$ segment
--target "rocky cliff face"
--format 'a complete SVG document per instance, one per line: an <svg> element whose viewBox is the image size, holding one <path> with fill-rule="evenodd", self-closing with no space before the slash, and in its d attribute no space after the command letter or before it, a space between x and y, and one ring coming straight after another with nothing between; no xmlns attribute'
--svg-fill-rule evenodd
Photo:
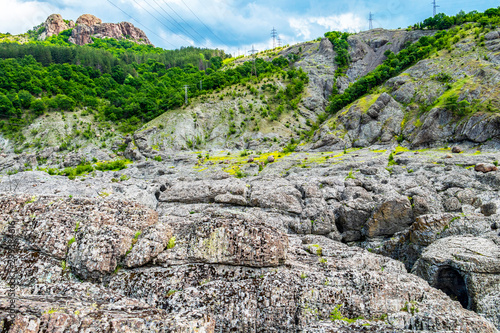
<svg viewBox="0 0 500 333"><path fill-rule="evenodd" d="M104 23L99 19L89 15L85 18L80 17L78 20L82 23L78 24L73 31L69 41L78 45L83 45L92 43L92 37L99 38L129 39L139 44L143 44L152 45L145 33L141 29L137 28L132 24L128 22L114 23Z"/></svg>
<svg viewBox="0 0 500 333"><path fill-rule="evenodd" d="M54 14L49 16L43 25L45 31L38 37L43 40L51 36L56 35L65 30L73 29L69 42L79 45L83 45L92 43L92 37L101 38L128 39L140 44L152 45L145 33L141 29L137 28L132 24L128 22L114 23L103 23L101 19L89 14L85 14L79 17L76 22L63 20L60 14Z"/></svg>
<svg viewBox="0 0 500 333"><path fill-rule="evenodd" d="M460 142L465 142L470 145L479 144L500 148L500 117L497 111L500 107L500 102L497 96L498 92L499 77L497 48L500 39L495 31L488 34L488 43L482 48L473 36L467 36L460 41L452 51L444 50L435 57L421 61L400 75L389 80L371 95L354 102L329 120L316 134L311 149L328 150L345 147L364 147L374 144L384 144L398 141L413 148L422 148ZM451 97L455 97L455 107L449 103ZM458 103L464 105L459 108Z"/></svg>
<svg viewBox="0 0 500 333"><path fill-rule="evenodd" d="M427 31L419 30L415 31L397 30L374 29L349 36L348 41L350 47L349 51L351 59L351 63L347 72L347 82L353 82L373 70L385 60L384 52L388 50L397 53L407 46L408 43L412 43L424 36L432 36L436 31ZM339 82L339 88L345 88L345 80L343 84Z"/></svg>

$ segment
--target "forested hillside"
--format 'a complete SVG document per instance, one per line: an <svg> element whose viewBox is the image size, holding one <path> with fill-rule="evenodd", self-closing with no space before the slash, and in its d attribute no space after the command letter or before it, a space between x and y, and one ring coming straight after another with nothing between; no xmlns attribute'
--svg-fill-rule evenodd
<svg viewBox="0 0 500 333"><path fill-rule="evenodd" d="M84 110L84 115L92 114L95 122L111 124L124 133L132 132L144 124L167 112L178 109L184 105L184 87L188 85L188 101L198 103L223 101L226 96L237 98L237 106L215 106L230 119L227 135L240 135L249 130L258 132L263 128L287 127L280 135L299 140L309 139L326 119L362 97L380 90L380 85L424 59L434 56L441 50L452 51L460 40L470 33L474 35L479 47L484 46L484 35L498 25L500 14L498 9L490 9L483 13L473 12L467 14L463 12L451 17L441 14L409 27L407 31L437 29L441 31L424 35L415 42L408 42L400 52L384 51L383 63L367 74L354 79L343 87L340 83L349 77L352 64L350 39L352 34L333 31L325 33L333 47L333 56L325 66L334 69L333 84L322 93L329 100L325 107L310 113L307 98L316 87L314 81L310 86L309 77L316 69L310 65L307 74L302 69L311 52L311 43L270 52L262 52L254 61L250 58L234 61L222 51L189 47L176 50L165 50L149 45L139 44L127 39L93 38L93 43L82 46L72 44L68 41L73 29L66 30L40 41L32 33L28 42L21 44L10 40L0 43L0 129L5 137L21 141L25 138L22 130L39 116L56 111ZM461 102L457 96L452 96L443 104L458 112L467 113L480 109L480 103ZM200 136L201 132L181 135ZM240 92L239 84L248 91ZM248 93L251 100L242 100Z"/></svg>
<svg viewBox="0 0 500 333"><path fill-rule="evenodd" d="M184 85L189 85L189 99L228 86L249 80L252 76L261 77L271 73L281 72L289 65L287 60L279 58L270 63L259 59L254 63L248 62L231 69L219 70L226 55L219 51L190 48L173 51L165 51L142 45L130 46L131 42L106 39L87 46L53 45L51 37L48 41L21 45L14 43L0 44L0 117L4 119L1 127L3 132L15 136L19 128L46 111L71 111L77 108L87 107L90 113L95 111L98 119L108 121L120 121L122 130L126 132L134 129L141 123L150 120L164 112L180 106L184 103ZM299 92L290 91L286 97L293 99L303 88L303 83L297 88ZM301 80L306 80L304 76L296 75ZM205 61L211 54L221 54L211 57ZM293 70L288 76L294 77Z"/></svg>

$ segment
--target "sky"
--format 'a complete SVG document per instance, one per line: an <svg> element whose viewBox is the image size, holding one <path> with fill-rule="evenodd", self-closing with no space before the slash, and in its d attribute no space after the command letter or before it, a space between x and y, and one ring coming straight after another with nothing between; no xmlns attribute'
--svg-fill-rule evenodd
<svg viewBox="0 0 500 333"><path fill-rule="evenodd" d="M271 32L274 27L283 45L315 39L332 30L355 32L368 30L370 11L373 15L373 27L390 29L403 28L432 16L433 10L432 0L296 0L256 0L252 1L236 0L47 0L0 0L0 32L16 34L23 33L44 21L50 14L59 13L65 19L76 20L81 14L92 14L100 18L105 22L117 22L128 21L144 31L155 46L167 49L175 49L184 46L193 46L224 49L228 53L235 55L247 54L252 47L260 51L274 47ZM468 12L474 10L483 11L488 8L500 6L498 2L489 0L436 0L437 12L454 15L461 10Z"/></svg>

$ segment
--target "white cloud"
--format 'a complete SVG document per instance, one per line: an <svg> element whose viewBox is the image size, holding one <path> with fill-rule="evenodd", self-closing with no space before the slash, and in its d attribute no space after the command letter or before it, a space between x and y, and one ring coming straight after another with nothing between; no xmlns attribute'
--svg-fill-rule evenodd
<svg viewBox="0 0 500 333"><path fill-rule="evenodd" d="M277 29L281 39L288 45L324 35L324 31L335 30L349 31L366 29L367 21L352 13L324 16L317 15L322 12L316 9L311 12L300 12L279 2L230 0L111 0L116 6L139 21L136 22L105 0L12 0L0 0L0 32L22 33L45 20L51 13L59 13L66 19L76 20L82 14L92 14L100 18L105 22L114 22L129 21L144 31L155 45L166 48L194 45L199 46L217 47L235 54L249 50L252 44L259 50L269 49L272 45L270 33L273 26ZM166 13L167 11L178 23L168 23L172 20ZM186 5L202 20L203 24L196 18ZM178 29L178 24L182 25L189 33ZM206 28L204 24L218 36L216 37ZM156 16L158 20L152 17L144 9ZM176 34L183 34L183 39ZM136 1L142 6L137 6ZM177 33L172 33L169 28Z"/></svg>
<svg viewBox="0 0 500 333"><path fill-rule="evenodd" d="M0 32L8 32L15 34L23 33L37 25L45 21L48 16L54 13L55 8L50 4L35 1L5 0L0 0Z"/></svg>
<svg viewBox="0 0 500 333"><path fill-rule="evenodd" d="M353 13L344 13L346 14L335 15L324 17L297 17L289 19L289 24L291 28L295 30L298 36L301 36L305 39L316 38L314 37L322 36L324 32L333 30L342 31L347 31L351 32L358 31L365 29L366 19L360 17Z"/></svg>

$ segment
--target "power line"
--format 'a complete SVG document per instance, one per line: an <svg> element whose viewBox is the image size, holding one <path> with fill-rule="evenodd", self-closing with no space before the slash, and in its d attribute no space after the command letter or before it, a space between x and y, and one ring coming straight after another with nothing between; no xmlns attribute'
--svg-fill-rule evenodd
<svg viewBox="0 0 500 333"><path fill-rule="evenodd" d="M167 12L163 9L157 1L158 0L153 0L162 10L165 14L169 16L172 21L181 29L195 41L202 46L206 48L200 41L198 41L196 37L195 37L189 32L181 25ZM144 1L152 8L167 21L173 24L173 23L169 21L166 17L157 10L149 3L145 0Z"/></svg>
<svg viewBox="0 0 500 333"><path fill-rule="evenodd" d="M372 30L373 28L373 15L370 11L369 16L369 30Z"/></svg>
<svg viewBox="0 0 500 333"><path fill-rule="evenodd" d="M252 44L252 49L249 51L248 52L253 56L254 60L253 59L254 65L255 74L257 77L256 64L255 66L256 60L256 55L255 53L259 51L255 49L253 45Z"/></svg>
<svg viewBox="0 0 500 333"><path fill-rule="evenodd" d="M171 9L185 24L194 32L199 36L203 39L201 40L206 40L209 42L208 38L207 38L203 36L185 20L168 4L169 3L164 0L161 1Z"/></svg>
<svg viewBox="0 0 500 333"><path fill-rule="evenodd" d="M441 7L440 6L436 4L436 0L433 0L432 4L433 6L433 16L436 16L436 11L437 7Z"/></svg>
<svg viewBox="0 0 500 333"><path fill-rule="evenodd" d="M109 0L107 0L109 3L118 9L122 12L127 16L138 23L139 24L154 35L161 39L173 47L177 47L176 46L162 37L157 34L139 21L127 13L112 2Z"/></svg>
<svg viewBox="0 0 500 333"><path fill-rule="evenodd" d="M273 29L271 31L271 36L273 40L273 49L276 48L276 43L277 31L274 27L273 25Z"/></svg>
<svg viewBox="0 0 500 333"><path fill-rule="evenodd" d="M188 43L190 43L191 42L184 38L180 35L176 33L166 25L157 18L135 0L133 0L139 7L145 11L157 21L165 27L175 35L179 36L180 38L184 40Z"/></svg>
<svg viewBox="0 0 500 333"><path fill-rule="evenodd" d="M207 30L219 40L222 44L223 45L227 47L223 41L205 24L190 8L184 1L185 0L181 0L181 1L188 9L198 20L199 21L204 25Z"/></svg>

